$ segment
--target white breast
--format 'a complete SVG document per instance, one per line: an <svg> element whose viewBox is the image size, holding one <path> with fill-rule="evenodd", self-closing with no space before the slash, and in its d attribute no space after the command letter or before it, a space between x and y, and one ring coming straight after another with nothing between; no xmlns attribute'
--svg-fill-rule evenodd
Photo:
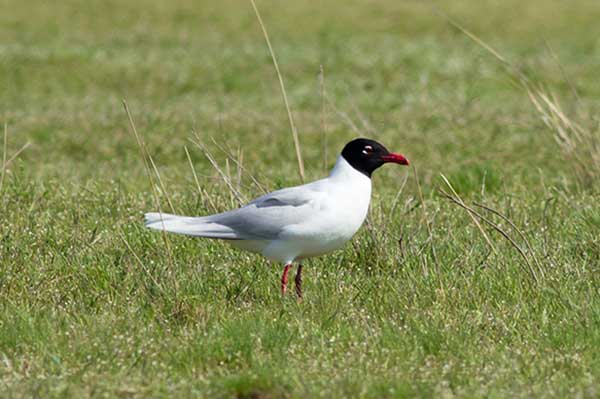
<svg viewBox="0 0 600 399"><path fill-rule="evenodd" d="M344 158L340 156L329 177L314 183L319 191L325 193L315 205L314 210L303 223L289 226L279 239L270 243L263 251L263 255L269 258L287 261L321 255L337 249L344 245L358 230L366 218L369 206L371 193L371 179L351 167Z"/></svg>

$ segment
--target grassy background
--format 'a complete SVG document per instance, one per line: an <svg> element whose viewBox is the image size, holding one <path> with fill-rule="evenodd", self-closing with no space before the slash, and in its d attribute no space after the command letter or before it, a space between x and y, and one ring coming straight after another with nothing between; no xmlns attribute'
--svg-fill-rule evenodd
<svg viewBox="0 0 600 399"><path fill-rule="evenodd" d="M0 1L0 118L8 125L8 157L29 141L31 145L10 164L0 191L0 391L2 396L83 397L88 396L331 397L453 397L597 397L600 393L600 214L597 181L580 182L522 89L515 86L500 64L436 13L430 3L411 1L258 2L280 64L300 134L308 180L324 175L345 142L358 135L372 137L407 155L417 169L425 202L421 199L411 170L387 166L376 173L369 223L344 250L310 261L305 269L305 302L279 297L280 267L217 242L169 236L168 240L141 227L142 213L156 208L140 154L120 100L127 99L138 129L145 139L177 212L200 215L237 205L199 148L189 141L194 129L224 168L226 157L210 140L243 152L243 165L269 189L299 183L289 126L269 54L250 4L242 1ZM485 1L438 3L450 15L500 51L531 78L556 93L566 111L583 125L597 127L600 56L600 4L596 1ZM533 283L518 253L496 232L487 230L499 252L494 255L466 212L439 195L440 172L446 175L466 202L482 201L507 215L528 237L545 276ZM183 146L187 144L204 194L199 195ZM239 189L249 198L261 193L245 175ZM320 95L319 66L323 64L326 99ZM408 181L397 202L393 201L403 180Z"/></svg>

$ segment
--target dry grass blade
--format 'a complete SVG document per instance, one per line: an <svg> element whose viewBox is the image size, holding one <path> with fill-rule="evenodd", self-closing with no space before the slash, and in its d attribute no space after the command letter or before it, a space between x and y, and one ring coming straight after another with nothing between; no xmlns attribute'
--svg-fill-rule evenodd
<svg viewBox="0 0 600 399"><path fill-rule="evenodd" d="M407 173L404 178L404 179L399 188L392 202L392 206L390 207L390 211L387 217L388 221L392 220L400 198L407 183L409 174Z"/></svg>
<svg viewBox="0 0 600 399"><path fill-rule="evenodd" d="M529 251L529 253L533 259L542 277L544 277L544 272L539 261L538 260L534 250L526 236L510 219L498 211L492 208L485 205L474 202L473 205L474 205L494 214L499 217L506 222L518 233L521 238L525 243Z"/></svg>
<svg viewBox="0 0 600 399"><path fill-rule="evenodd" d="M544 40L544 43L550 54L553 59L558 67L564 80L566 81L570 88L577 102L581 105L581 100L575 86L567 74L560 61L557 55L547 40Z"/></svg>
<svg viewBox="0 0 600 399"><path fill-rule="evenodd" d="M257 178L248 171L237 158L232 155L230 150L224 146L220 144L213 138L211 138L212 143L222 152L233 162L235 163L238 168L238 175L242 172L249 177L255 186L261 190L265 194L269 193L265 186L260 183ZM240 176L237 180L241 180Z"/></svg>
<svg viewBox="0 0 600 399"><path fill-rule="evenodd" d="M175 208L172 203L165 185L164 184L157 168L152 157L150 155L146 149L146 152L148 156L149 161L152 167L157 178L158 183L159 181L160 188L166 199L168 204L171 211L171 212L176 213Z"/></svg>
<svg viewBox="0 0 600 399"><path fill-rule="evenodd" d="M495 247L487 234L475 216L469 211L469 215L481 233L488 245L492 249L493 253L497 255L497 251ZM442 174L440 175L447 186L451 191L453 195L449 198L452 199L459 205L468 210L469 209L458 194L450 183L448 179Z"/></svg>
<svg viewBox="0 0 600 399"><path fill-rule="evenodd" d="M152 177L153 175L150 168L151 165L155 176L166 199L172 212L175 213L175 209L172 204L168 195L168 193L157 168L151 156L148 151L144 140L138 132L126 101L123 99L123 103L129 122L130 126L135 136L143 158L146 171L152 186L156 190L156 185ZM157 207L159 206L158 197L156 197Z"/></svg>
<svg viewBox="0 0 600 399"><path fill-rule="evenodd" d="M362 124L364 131L368 132L370 136L376 137L377 133L362 111L360 109L355 99L355 97L351 92L349 87L346 87L346 91L347 97L350 101L351 106L356 116Z"/></svg>
<svg viewBox="0 0 600 399"><path fill-rule="evenodd" d="M416 168L413 164L413 172L418 191L419 199L421 203L423 211L423 214L428 232L428 239L431 244L432 255L436 266L436 272L439 273L439 263L435 246L433 238L433 230L428 216L427 207L424 200L421 187Z"/></svg>
<svg viewBox="0 0 600 399"><path fill-rule="evenodd" d="M233 183L231 173L229 159L225 158L225 173L227 177L227 179L231 184L231 186L235 188L235 192L239 192L238 190ZM230 203L232 208L235 207L235 200L232 189L231 191L230 189ZM239 202L239 197L238 200Z"/></svg>
<svg viewBox="0 0 600 399"><path fill-rule="evenodd" d="M331 99L327 93L328 92L324 92L324 95L328 103L333 109L342 119L354 132L357 136L361 136L361 132L360 130L349 115L345 112L339 109Z"/></svg>
<svg viewBox="0 0 600 399"><path fill-rule="evenodd" d="M199 180L197 175L190 155L187 146L184 145L184 150L194 178L195 183L197 187L199 195L203 198L203 194L202 189L200 185Z"/></svg>
<svg viewBox="0 0 600 399"><path fill-rule="evenodd" d="M493 48L477 36L465 28L453 19L446 13L439 8L434 5L434 10L445 19L453 26L489 52L491 54L504 64L508 66L512 66L509 61Z"/></svg>
<svg viewBox="0 0 600 399"><path fill-rule="evenodd" d="M296 153L298 163L299 177L303 183L305 178L304 165L301 154L300 144L297 131L290 108L284 83L268 34L258 9L254 1L255 0L250 0L251 3L261 28L270 53L279 82L290 125L291 129Z"/></svg>
<svg viewBox="0 0 600 399"><path fill-rule="evenodd" d="M488 243L493 249L495 254L498 253L480 224L477 219L481 220L503 236L517 251L526 263L527 269L535 283L539 283L539 278L529 259L525 253L512 237L496 224L466 204L464 202L458 195L451 185L449 181L442 175L443 180L452 192L452 194L448 193L442 189L439 190L441 194L455 204L466 210L470 217L476 224Z"/></svg>
<svg viewBox="0 0 600 399"><path fill-rule="evenodd" d="M242 149L238 147L237 156L236 158L237 162L235 162L237 167L236 172L236 183L238 190L241 190L242 185L243 165L243 151Z"/></svg>
<svg viewBox="0 0 600 399"><path fill-rule="evenodd" d="M325 83L324 68L322 64L320 66L319 79L319 83L321 102L321 126L322 140L323 150L324 170L328 171L328 155L327 136L327 132L325 118Z"/></svg>
<svg viewBox="0 0 600 399"><path fill-rule="evenodd" d="M532 88L528 88L529 99L542 117L542 120L548 128L554 132L554 137L560 148L563 154L570 162L580 182L586 186L593 187L595 182L600 178L600 138L598 133L583 127L569 118L563 110L556 96L547 93L540 89Z"/></svg>
<svg viewBox="0 0 600 399"><path fill-rule="evenodd" d="M380 241L375 232L371 219L368 215L365 221L365 228L368 233L372 243L372 247L377 255L375 258L377 263L385 257L382 248Z"/></svg>
<svg viewBox="0 0 600 399"><path fill-rule="evenodd" d="M201 142L199 137L196 132L194 132L196 140L192 139L190 140L200 148L206 157L222 179L229 189L231 194L235 197L239 205L243 204L247 202L243 195L236 189L231 180L218 164L208 149Z"/></svg>
<svg viewBox="0 0 600 399"><path fill-rule="evenodd" d="M7 126L7 122L5 122L4 125L3 146L2 168L0 176L0 194L2 191L5 174L6 167L7 145L8 130Z"/></svg>
<svg viewBox="0 0 600 399"><path fill-rule="evenodd" d="M510 77L516 80L527 93L529 99L541 116L542 120L550 130L554 132L555 138L565 157L573 163L576 177L584 186L594 188L596 183L600 178L600 131L597 127L583 128L568 117L562 109L555 95L549 95L543 90L531 83L525 74L487 43L455 21L442 11L436 8L437 12L445 18L449 23L491 54L506 67ZM578 95L559 62L559 67L567 83L571 88L577 101L580 102ZM558 59L548 46L554 59L558 64Z"/></svg>
<svg viewBox="0 0 600 399"><path fill-rule="evenodd" d="M121 239L136 260L142 269L148 276L156 288L164 295L166 294L165 288L163 286L149 270L145 266L141 259L133 249L127 240L120 226L118 229L118 234ZM158 309L156 310L162 314L162 312ZM164 320L164 315L163 318Z"/></svg>
<svg viewBox="0 0 600 399"><path fill-rule="evenodd" d="M152 188L153 199L160 215L161 215L162 233L163 240L167 249L168 257L170 265L173 265L172 253L162 217L163 214L158 196L158 188L155 184L149 164L150 161L153 166L156 177L161 185L171 209L172 212L175 212L173 207L170 201L159 174L141 136L139 135L126 101L123 99L123 105L129 121L130 126L140 149L146 172Z"/></svg>
<svg viewBox="0 0 600 399"><path fill-rule="evenodd" d="M121 228L119 227L118 235L139 264L144 271L150 278L156 287L160 289L162 291L164 291L163 287L149 271L136 253L130 245L126 238Z"/></svg>
<svg viewBox="0 0 600 399"><path fill-rule="evenodd" d="M5 166L4 164L3 170L5 170L17 157L31 145L32 144L28 141L7 160Z"/></svg>
<svg viewBox="0 0 600 399"><path fill-rule="evenodd" d="M0 173L0 193L2 193L6 170L7 170L9 165L26 149L32 144L28 141L7 160L8 144L8 131L7 122L4 125L3 151L2 162L2 167Z"/></svg>

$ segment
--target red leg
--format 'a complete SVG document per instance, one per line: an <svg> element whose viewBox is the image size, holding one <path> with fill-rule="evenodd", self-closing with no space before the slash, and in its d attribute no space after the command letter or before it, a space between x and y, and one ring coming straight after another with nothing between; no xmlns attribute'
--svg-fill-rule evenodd
<svg viewBox="0 0 600 399"><path fill-rule="evenodd" d="M302 300L303 296L302 295L302 270L303 266L304 265L300 264L298 266L296 275L295 280L295 290L299 300Z"/></svg>
<svg viewBox="0 0 600 399"><path fill-rule="evenodd" d="M292 266L291 262L290 264L285 265L285 266L281 279L281 288L282 296L284 296L286 292L287 289L288 277L289 270Z"/></svg>

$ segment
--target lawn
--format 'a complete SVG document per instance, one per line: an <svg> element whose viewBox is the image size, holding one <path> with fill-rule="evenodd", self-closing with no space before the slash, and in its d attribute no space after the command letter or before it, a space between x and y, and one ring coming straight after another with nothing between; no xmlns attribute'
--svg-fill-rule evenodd
<svg viewBox="0 0 600 399"><path fill-rule="evenodd" d="M317 397L596 397L600 396L600 79L600 3L591 0L471 1L436 2L377 0L373 1L284 2L256 0L276 55L297 129L308 181L325 176L344 144L357 136L372 137L411 159L411 168L387 166L376 172L368 222L344 249L305 263L303 303L279 295L280 266L217 242L156 233L143 228L143 213L160 209L199 216L228 209L269 190L301 183L291 130L272 59L250 1L24 1L0 1L0 114L3 162L0 191L0 397L238 397L242 398ZM124 99L143 143L140 147L122 103ZM145 167L144 148L160 176Z"/></svg>

